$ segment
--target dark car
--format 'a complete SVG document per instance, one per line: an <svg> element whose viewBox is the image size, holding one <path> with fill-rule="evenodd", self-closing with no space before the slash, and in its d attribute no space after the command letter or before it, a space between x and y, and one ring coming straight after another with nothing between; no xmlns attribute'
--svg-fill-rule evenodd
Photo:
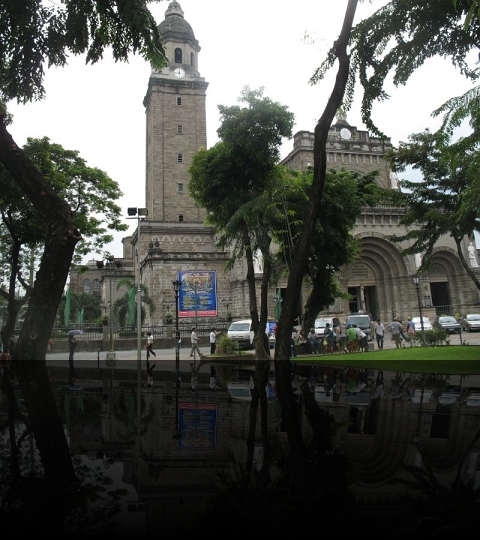
<svg viewBox="0 0 480 540"><path fill-rule="evenodd" d="M438 328L442 328L446 330L450 333L461 333L461 326L459 322L452 316L440 316L435 319L434 323L434 327Z"/></svg>

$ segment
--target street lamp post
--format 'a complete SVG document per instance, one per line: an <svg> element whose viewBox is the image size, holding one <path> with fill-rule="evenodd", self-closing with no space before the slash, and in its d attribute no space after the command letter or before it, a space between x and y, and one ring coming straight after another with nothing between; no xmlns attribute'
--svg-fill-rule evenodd
<svg viewBox="0 0 480 540"><path fill-rule="evenodd" d="M180 359L179 355L180 343L179 320L179 294L182 284L182 283L178 278L172 281L173 288L175 293L175 309L176 317L175 340L175 382L176 404L175 428L173 434L173 438L178 440L181 436L179 428L178 403L178 394L180 383Z"/></svg>
<svg viewBox="0 0 480 540"><path fill-rule="evenodd" d="M114 354L110 355L115 359L115 353L113 353L114 349L114 336L113 313L113 304L112 281L112 277L113 263L114 257L109 255L108 259L108 263L110 271L109 282L109 289L110 293L109 304L109 308L110 330L110 351Z"/></svg>
<svg viewBox="0 0 480 540"><path fill-rule="evenodd" d="M419 288L419 279L418 275L417 275L413 277L413 280L415 284L418 303L420 318L421 327L422 339L422 346L426 347L425 334L423 319L422 307Z"/></svg>
<svg viewBox="0 0 480 540"><path fill-rule="evenodd" d="M130 219L137 219L137 247L136 251L137 261L137 432L138 444L141 431L141 222L148 214L147 208L141 208L131 207L127 209L129 218Z"/></svg>

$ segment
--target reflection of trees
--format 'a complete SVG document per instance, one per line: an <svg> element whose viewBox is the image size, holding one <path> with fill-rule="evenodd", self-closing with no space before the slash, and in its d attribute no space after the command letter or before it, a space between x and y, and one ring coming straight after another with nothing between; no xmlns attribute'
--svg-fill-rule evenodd
<svg viewBox="0 0 480 540"><path fill-rule="evenodd" d="M32 433L20 412L14 393L5 386L6 381L2 380L2 388L8 396L7 400L8 418L0 426L0 499L2 503L0 510L1 531L5 535L20 536L25 533L40 534L47 531L50 537L56 538L60 535L110 538L119 528L113 520L121 508L120 498L128 493L124 490L120 489L110 490L113 480L102 472L103 465L93 468L85 464L81 456L73 457L74 472L79 481L77 489L68 491L69 496L60 498L56 492L50 489L38 451L33 444ZM98 399L86 400L85 406L72 407L71 424L88 423L98 416L99 406ZM64 400L60 400L59 406L63 412ZM10 439L4 434L8 428L10 432Z"/></svg>
<svg viewBox="0 0 480 540"><path fill-rule="evenodd" d="M136 393L132 391L127 393L122 391L119 394L118 399L114 406L114 417L127 427L127 432L123 434L118 431L116 433L119 438L125 440L129 440L134 437L136 428L135 424L136 412ZM152 402L149 403L148 414L145 415L146 407L144 396L142 394L141 399L141 427L142 425L141 435L147 433L150 422L152 422L155 417L155 409Z"/></svg>
<svg viewBox="0 0 480 540"><path fill-rule="evenodd" d="M258 534L280 535L284 537L290 534L296 536L299 532L323 534L328 533L338 533L344 523L360 521L354 497L349 488L355 477L355 465L337 449L334 443L339 425L331 415L318 407L313 394L306 383L302 389L302 402L306 418L312 429L312 434L304 439L311 484L321 521L312 513L310 504L295 466L292 453L277 436L269 434L271 457L269 461L264 458L262 469L252 467L249 472L250 461L244 462L236 458L233 452L229 454L231 468L219 474L216 493L211 502L211 509L204 519L210 531L212 522L221 531L234 522ZM252 430L252 415L250 415L250 434Z"/></svg>
<svg viewBox="0 0 480 540"><path fill-rule="evenodd" d="M405 485L411 490L403 499L409 513L408 525L418 538L423 534L429 537L436 537L440 534L453 534L471 533L478 530L478 525L480 521L480 489L474 490L472 485L464 483L461 479L461 471L467 457L480 437L479 429L465 450L457 468L456 479L449 485L442 485L437 479L426 449L419 446L418 450L422 458L422 467L403 465L402 469L411 475L410 479L398 478L392 479L389 483ZM405 523L405 515L401 520ZM411 533L406 532L407 537Z"/></svg>

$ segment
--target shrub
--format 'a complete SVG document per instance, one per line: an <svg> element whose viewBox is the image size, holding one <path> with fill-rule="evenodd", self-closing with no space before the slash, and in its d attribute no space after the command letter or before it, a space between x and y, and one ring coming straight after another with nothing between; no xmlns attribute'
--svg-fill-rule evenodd
<svg viewBox="0 0 480 540"><path fill-rule="evenodd" d="M217 349L219 353L228 354L238 351L238 346L237 342L229 337L225 333L217 341Z"/></svg>

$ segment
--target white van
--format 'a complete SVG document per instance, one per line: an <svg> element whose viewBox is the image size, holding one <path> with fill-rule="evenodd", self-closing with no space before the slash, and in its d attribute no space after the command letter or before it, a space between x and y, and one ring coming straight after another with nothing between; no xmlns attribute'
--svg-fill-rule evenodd
<svg viewBox="0 0 480 540"><path fill-rule="evenodd" d="M252 319L246 319L232 322L227 332L228 337L232 339L237 342L240 348L253 348L254 333L252 327ZM265 331L268 336L268 323Z"/></svg>

